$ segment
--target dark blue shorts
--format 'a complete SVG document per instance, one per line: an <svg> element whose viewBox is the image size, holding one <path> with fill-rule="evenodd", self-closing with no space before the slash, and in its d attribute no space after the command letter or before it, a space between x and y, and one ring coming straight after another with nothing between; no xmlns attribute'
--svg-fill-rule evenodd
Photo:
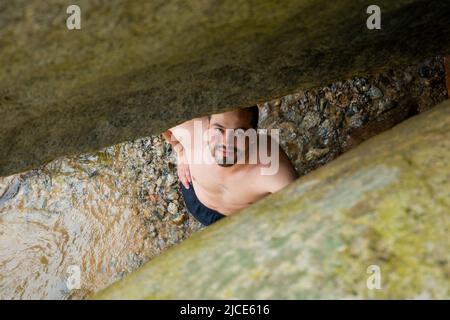
<svg viewBox="0 0 450 320"><path fill-rule="evenodd" d="M197 220L204 225L209 225L226 216L216 211L211 209L202 204L197 197L194 190L192 183L189 184L189 189L186 189L180 181L180 186L185 203L188 210L191 215Z"/></svg>

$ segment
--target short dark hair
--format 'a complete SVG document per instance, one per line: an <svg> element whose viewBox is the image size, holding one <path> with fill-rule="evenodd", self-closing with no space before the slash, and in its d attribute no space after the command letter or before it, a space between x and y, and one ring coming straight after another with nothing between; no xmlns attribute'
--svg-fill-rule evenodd
<svg viewBox="0 0 450 320"><path fill-rule="evenodd" d="M259 118L259 109L257 105L254 105L254 106L242 108L240 109L250 113L251 119L250 123L252 128L257 130ZM208 117L209 121L211 119L211 115L209 115Z"/></svg>
<svg viewBox="0 0 450 320"><path fill-rule="evenodd" d="M257 129L258 125L259 117L259 110L258 106L254 105L255 106L248 107L243 109L247 111L251 114L251 124L252 128Z"/></svg>

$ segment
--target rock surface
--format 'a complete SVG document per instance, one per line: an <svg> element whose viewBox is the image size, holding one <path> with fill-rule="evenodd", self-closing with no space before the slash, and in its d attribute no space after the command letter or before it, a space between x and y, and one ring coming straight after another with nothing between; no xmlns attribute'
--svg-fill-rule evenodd
<svg viewBox="0 0 450 320"><path fill-rule="evenodd" d="M80 299L118 280L144 263L176 243L180 242L202 226L185 212L183 200L179 198L177 180L173 174L174 159L158 136L106 148L95 153L57 159L38 169L0 179L0 299ZM70 265L80 268L80 288L71 291L67 285Z"/></svg>
<svg viewBox="0 0 450 320"><path fill-rule="evenodd" d="M15 298L82 298L107 286L203 227L187 213L179 191L176 173L176 160L169 145L163 142L160 136L150 136L103 149L93 153L57 159L34 170L0 179L0 299ZM447 97L444 82L443 59L439 56L409 67L337 82L328 86L295 93L260 105L260 127L280 129L280 142L298 171L302 175L330 161L357 142L387 129L408 116L402 103L407 97L415 99L412 105L418 113L430 108ZM80 266L82 278L80 290L71 290L66 287L67 269L71 264ZM360 121L352 121L356 116Z"/></svg>
<svg viewBox="0 0 450 320"><path fill-rule="evenodd" d="M396 69L390 69L385 72L338 81L327 86L300 91L265 103L260 104L260 120L259 127L269 129L280 129L280 142L299 174L303 175L327 163L341 154L367 139L390 128L411 116L425 111L438 104L447 98L448 94L445 84L445 77L443 57L439 56L409 67Z"/></svg>
<svg viewBox="0 0 450 320"><path fill-rule="evenodd" d="M450 298L450 244L448 237L450 226L450 118L450 99L431 110L408 120L360 145L329 164L301 178L280 192L269 196L239 213L198 232L189 239L167 251L127 277L96 295L92 298L205 299L285 299L409 298ZM367 285L373 265L381 271L381 289L370 290Z"/></svg>
<svg viewBox="0 0 450 320"><path fill-rule="evenodd" d="M327 0L286 0L170 1L84 0L76 1L81 9L81 30L69 31L66 27L67 0L37 1L0 1L0 128L0 177L30 169L59 156L94 151L113 144L159 133L178 122L217 111L264 102L296 91L329 84L338 80L397 65L414 63L426 57L450 52L450 5L449 1L381 0L377 2L382 11L382 30L367 30L366 25L368 1L343 0L332 4ZM324 151L310 153L310 157L320 156ZM370 94L375 98L380 92L371 89ZM308 120L312 126L318 120L313 117Z"/></svg>

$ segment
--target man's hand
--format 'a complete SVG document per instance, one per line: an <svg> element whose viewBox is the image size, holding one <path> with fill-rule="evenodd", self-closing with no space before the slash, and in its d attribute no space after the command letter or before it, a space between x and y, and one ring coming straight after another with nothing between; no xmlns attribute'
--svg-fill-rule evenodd
<svg viewBox="0 0 450 320"><path fill-rule="evenodd" d="M173 135L170 130L166 130L166 131L162 133L163 138L170 144L173 145L174 141Z"/></svg>
<svg viewBox="0 0 450 320"><path fill-rule="evenodd" d="M189 190L189 184L192 180L191 179L190 171L188 162L186 160L185 153L184 155L184 150L179 151L181 152L177 152L177 173L180 180L187 190L188 188Z"/></svg>
<svg viewBox="0 0 450 320"><path fill-rule="evenodd" d="M161 134L167 142L171 144L173 149L177 155L177 172L179 179L185 187L187 189L189 189L189 183L191 182L191 178L188 161L187 163L184 149L181 143L175 138L170 130L165 131Z"/></svg>

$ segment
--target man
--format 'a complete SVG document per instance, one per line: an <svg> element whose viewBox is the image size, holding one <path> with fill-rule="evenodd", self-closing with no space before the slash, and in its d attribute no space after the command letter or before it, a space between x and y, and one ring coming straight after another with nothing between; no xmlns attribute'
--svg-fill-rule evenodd
<svg viewBox="0 0 450 320"><path fill-rule="evenodd" d="M298 175L288 158L274 138L256 131L258 120L258 107L254 106L205 117L190 120L163 133L163 137L171 144L177 155L177 171L181 183L180 187L188 210L194 217L204 225L208 225L224 217L235 213L267 195L278 191L296 179ZM269 170L274 164L277 170ZM254 133L252 138L250 133Z"/></svg>

